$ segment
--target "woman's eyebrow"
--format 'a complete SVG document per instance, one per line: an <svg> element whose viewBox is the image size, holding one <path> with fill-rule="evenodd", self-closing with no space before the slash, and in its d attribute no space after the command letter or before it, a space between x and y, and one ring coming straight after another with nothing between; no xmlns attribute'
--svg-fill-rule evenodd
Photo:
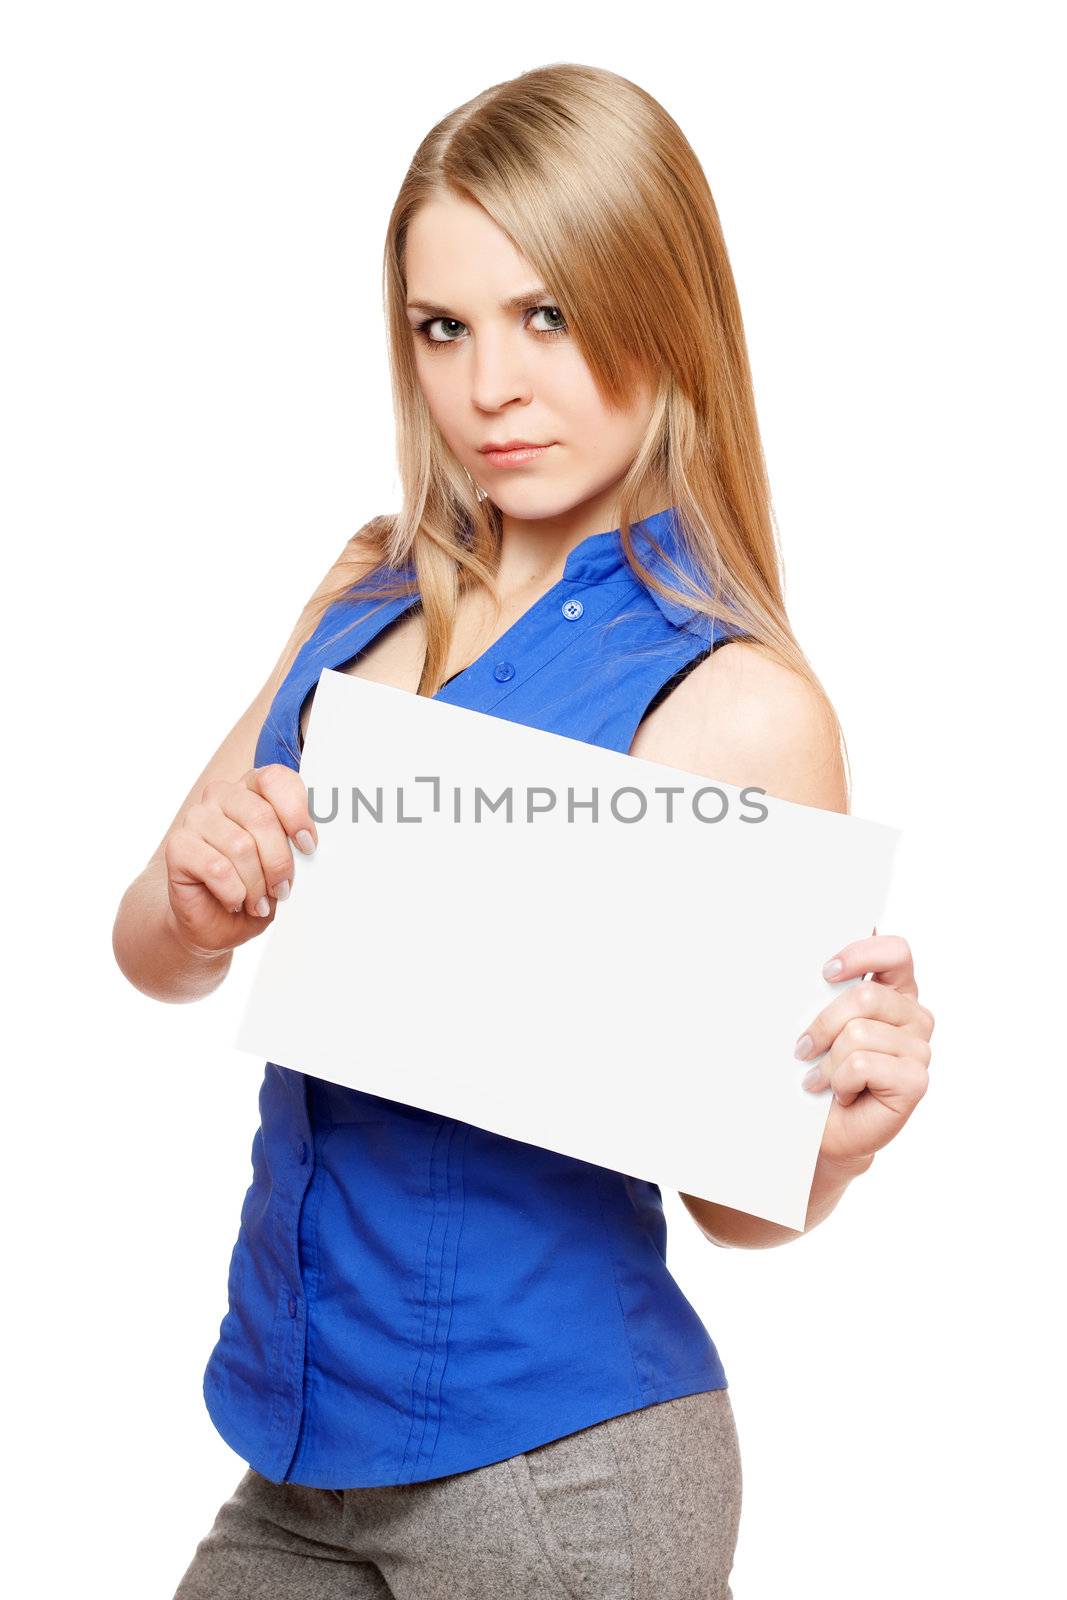
<svg viewBox="0 0 1067 1600"><path fill-rule="evenodd" d="M527 309L550 299L548 291L540 286L527 290L500 302L500 310L507 311ZM415 300L407 302L407 309L419 310L434 315L451 316L450 309L442 305Z"/></svg>

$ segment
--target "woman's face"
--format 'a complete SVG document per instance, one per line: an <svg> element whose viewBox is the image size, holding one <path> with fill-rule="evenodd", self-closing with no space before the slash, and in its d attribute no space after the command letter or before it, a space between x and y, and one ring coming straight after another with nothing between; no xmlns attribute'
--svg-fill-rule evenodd
<svg viewBox="0 0 1067 1600"><path fill-rule="evenodd" d="M407 313L413 335L418 376L432 416L455 456L503 514L520 520L562 519L580 508L600 527L612 527L615 491L638 450L650 417L654 396L643 384L632 407L622 412L607 409L559 311L527 262L488 214L475 202L447 195L425 203L412 218L406 243ZM516 440L550 447L519 465L500 464L482 452L484 445ZM524 304L505 306L518 296Z"/></svg>

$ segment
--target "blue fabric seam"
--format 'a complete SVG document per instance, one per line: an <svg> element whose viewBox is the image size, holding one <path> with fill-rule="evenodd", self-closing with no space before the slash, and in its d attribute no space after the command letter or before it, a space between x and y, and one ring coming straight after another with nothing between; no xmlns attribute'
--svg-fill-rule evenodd
<svg viewBox="0 0 1067 1600"><path fill-rule="evenodd" d="M445 1125L442 1121L435 1132L427 1165L427 1182L432 1198L431 1214L425 1246L422 1303L422 1321L419 1338L419 1353L412 1375L410 1395L411 1416L408 1433L398 1470L397 1482L401 1481L399 1474L404 1472L415 1431L420 1422L419 1409L423 1408L422 1426L425 1427L425 1382L417 1403L416 1397L424 1360L427 1355L427 1332L430 1314L429 1294L430 1266L439 1197L434 1175L434 1164L437 1150Z"/></svg>
<svg viewBox="0 0 1067 1600"><path fill-rule="evenodd" d="M447 1265L447 1245L453 1222L453 1200L451 1183L452 1149L459 1124L450 1119L447 1144L445 1148L443 1181L446 1203L436 1271L436 1300L432 1346L425 1391L422 1428L415 1456L415 1471L419 1470L431 1415L436 1408L439 1424L441 1364L444 1358L441 1335L444 1293L444 1275ZM448 1323L443 1337L447 1341Z"/></svg>
<svg viewBox="0 0 1067 1600"><path fill-rule="evenodd" d="M466 1150L471 1131L471 1124L462 1124L462 1138L459 1145L458 1160L459 1220L448 1297L448 1318L444 1338L444 1354L438 1381L438 1403L436 1421L432 1442L426 1456L427 1465L432 1463L440 1433L443 1408L442 1401L445 1375L450 1351L449 1338L455 1301L455 1291L459 1268L460 1252L466 1204L465 1173ZM452 1198L450 1193L449 1201L451 1214Z"/></svg>
<svg viewBox="0 0 1067 1600"><path fill-rule="evenodd" d="M600 1169L594 1166L590 1171L604 1234L604 1245L611 1267L616 1299L620 1317L625 1344L630 1356L639 1393L643 1391L643 1385L634 1350L622 1297L615 1260L610 1230L608 1227L600 1185Z"/></svg>
<svg viewBox="0 0 1067 1600"><path fill-rule="evenodd" d="M294 1450L294 1456L290 1471L299 1459L305 1439L312 1436L316 1390L315 1376L318 1370L315 1363L316 1335L311 1312L312 1293L308 1280L317 1290L321 1277L321 1259L318 1240L320 1220L324 1196L323 1176L318 1172L319 1181L315 1189L315 1208L309 1230L310 1271L304 1274L302 1285L304 1314L303 1402L300 1428ZM330 1126L322 1139L318 1151L308 1153L316 1172L327 1144L337 1130L335 1126Z"/></svg>

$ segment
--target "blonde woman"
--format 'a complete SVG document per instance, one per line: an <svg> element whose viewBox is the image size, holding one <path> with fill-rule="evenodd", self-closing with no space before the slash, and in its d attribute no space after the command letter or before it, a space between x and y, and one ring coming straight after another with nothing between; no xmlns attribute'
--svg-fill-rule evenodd
<svg viewBox="0 0 1067 1600"><path fill-rule="evenodd" d="M278 901L300 892L299 858L318 838L298 762L317 680L324 666L821 808L849 807L838 719L789 628L738 301L714 202L699 161L665 109L629 80L582 65L552 65L488 89L430 131L407 171L386 232L385 288L403 500L398 514L374 518L348 543L309 601L262 690L195 782L150 863L123 896L113 936L118 963L133 985L165 1002L199 999L225 979L235 950L270 926ZM267 1062L248 1189L230 1267L227 1310L203 1380L210 1417L249 1468L198 1545L177 1600L257 1595L315 1597L727 1597L741 1507L741 1461L725 1373L713 1340L667 1270L662 1196L657 1185ZM835 1089L806 1222L815 1227L905 1122L925 1090L933 1016L918 1001L908 944L882 934L830 953L840 980L871 971L815 1017L797 1054L819 1058L811 1087ZM683 1195L696 1224L717 1245L767 1246L799 1236L754 1217ZM448 905L413 908L412 948L437 947L476 1007L477 956L450 948ZM359 943L374 936L374 907L353 908L353 1029L360 1024ZM551 1006L551 952L530 987ZM513 914L504 883L486 933ZM634 922L633 967L639 982L643 928Z"/></svg>

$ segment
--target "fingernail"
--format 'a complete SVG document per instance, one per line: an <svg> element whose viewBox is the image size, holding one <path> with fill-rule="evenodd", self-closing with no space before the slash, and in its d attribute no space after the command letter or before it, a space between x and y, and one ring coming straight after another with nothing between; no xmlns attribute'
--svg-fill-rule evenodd
<svg viewBox="0 0 1067 1600"><path fill-rule="evenodd" d="M302 852L306 854L313 853L315 846L313 838L309 830L302 828L295 837L295 841Z"/></svg>
<svg viewBox="0 0 1067 1600"><path fill-rule="evenodd" d="M255 908L256 914L261 917L265 917L269 914L270 908L268 899L262 896L257 902Z"/></svg>
<svg viewBox="0 0 1067 1600"><path fill-rule="evenodd" d="M274 892L275 896L278 901L284 901L289 897L290 891L290 885L288 880L284 880L275 887Z"/></svg>
<svg viewBox="0 0 1067 1600"><path fill-rule="evenodd" d="M842 970L843 963L840 959L834 958L826 963L822 969L824 978L830 979Z"/></svg>
<svg viewBox="0 0 1067 1600"><path fill-rule="evenodd" d="M813 1047L813 1039L809 1034L805 1033L798 1040L795 1047L795 1056L800 1059L805 1059L811 1054Z"/></svg>
<svg viewBox="0 0 1067 1600"><path fill-rule="evenodd" d="M823 1074L820 1067L816 1066L809 1069L802 1079L802 1085L807 1089L814 1087L820 1080Z"/></svg>

